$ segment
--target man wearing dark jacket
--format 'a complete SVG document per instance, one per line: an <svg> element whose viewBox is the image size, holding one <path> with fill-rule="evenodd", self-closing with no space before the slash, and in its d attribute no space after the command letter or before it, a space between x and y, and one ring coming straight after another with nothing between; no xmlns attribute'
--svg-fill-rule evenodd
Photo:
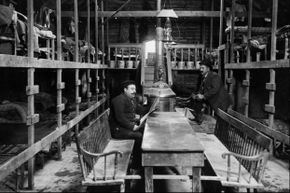
<svg viewBox="0 0 290 193"><path fill-rule="evenodd" d="M200 70L202 75L202 79L200 87L197 95L194 95L194 99L201 102L204 102L214 109L215 112L218 108L225 111L229 108L232 103L231 97L230 96L226 91L223 85L223 83L221 79L218 74L212 71L211 71L213 64L213 62L209 59L204 59L200 64ZM201 123L201 118L200 114L203 114L200 112L195 112L198 114L196 118L197 122Z"/></svg>
<svg viewBox="0 0 290 193"><path fill-rule="evenodd" d="M138 167L141 163L141 147L143 132L143 125L139 125L139 121L142 114L145 114L146 109L136 101L136 87L134 81L126 81L121 84L123 91L121 94L112 99L111 104L109 120L110 124L110 127L113 138L118 139L134 139L135 143L133 153L133 167Z"/></svg>

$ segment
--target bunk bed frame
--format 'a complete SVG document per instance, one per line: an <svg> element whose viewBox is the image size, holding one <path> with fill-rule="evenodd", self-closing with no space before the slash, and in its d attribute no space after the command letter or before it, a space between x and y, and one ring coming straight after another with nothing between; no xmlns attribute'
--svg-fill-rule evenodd
<svg viewBox="0 0 290 193"><path fill-rule="evenodd" d="M73 130L77 135L79 131L79 123L93 113L97 115L106 109L108 104L108 97L105 82L106 78L105 73L107 67L104 63L104 56L100 62L96 53L96 59L94 64L90 62L90 57L88 56L87 63L79 63L78 36L79 36L78 27L78 5L77 1L74 1L74 16L76 23L76 27L75 38L76 42L75 49L75 62L71 61L62 61L61 40L61 26L60 19L57 19L57 29L56 40L57 56L55 61L54 54L46 59L38 59L34 58L33 39L33 1L27 1L28 15L27 19L28 25L28 57L21 56L0 54L0 68L23 69L27 71L27 82L26 91L28 107L26 122L28 133L28 143L25 149L22 149L16 153L10 155L8 159L6 155L4 162L1 162L0 169L0 182L19 168L23 169L23 165L28 161L28 189L32 190L34 186L34 156L55 141L57 141L58 147L58 159L62 159L62 137L64 134ZM39 114L35 114L35 95L39 93L40 87L35 84L35 71L39 69L47 69L56 70L57 100L57 104L56 108L57 114L57 127L49 134L38 141L35 141L35 125L40 121ZM70 81L74 83L75 91L75 117L63 124L62 112L65 110L65 106L62 101L63 90L66 87L62 77L64 70L74 70L75 74L74 79ZM80 77L80 70L85 70L87 79L87 109L80 111L81 98L79 94L81 82ZM57 18L61 18L61 1L57 0L56 9ZM94 84L95 91L91 90L92 79L95 79ZM96 11L96 26L98 23L98 11ZM96 34L96 45L98 45L98 31ZM94 93L96 100L92 99ZM90 10L90 6L88 2L88 10ZM90 14L88 11L88 18L90 18ZM90 32L90 26L87 31ZM102 48L104 51L104 42ZM87 37L91 37L89 33ZM23 173L21 177L25 177Z"/></svg>
<svg viewBox="0 0 290 193"><path fill-rule="evenodd" d="M276 59L276 52L277 36L276 38L277 28L278 0L272 0L272 27L268 29L252 26L253 10L253 0L249 0L248 5L248 27L241 29L235 26L235 23L232 19L231 23L231 27L227 33L226 43L222 45L223 23L223 17L220 17L220 31L218 52L219 62L219 72L221 76L221 69L225 70L224 78L226 86L230 95L234 97L233 90L234 76L233 72L239 70L245 70L245 79L241 82L245 90L242 100L244 105L244 110L243 114L248 118L249 110L249 104L251 70L258 69L269 69L269 76L270 82L265 83L265 88L269 93L269 103L265 105L264 110L268 115L268 125L259 124L255 124L255 128L265 134L273 138L273 152L275 155L275 144L279 143L283 145L283 149L287 144L289 147L289 137L288 135L273 129L275 110L275 94L277 85L275 80L276 78L276 70L281 69L289 70L290 66L289 55L289 49L288 36L284 35L285 40L284 57L281 59ZM235 33L247 33L247 39L250 40L253 33L259 32L259 29L271 34L271 47L270 60L260 60L258 55L257 61L252 61L251 58L250 41L247 42L246 58L246 62L240 62L239 58L235 58L234 46ZM224 0L221 0L221 5L220 10L221 16L224 9ZM234 10L235 6L236 0L232 0L232 6L231 10ZM232 18L236 17L235 16L235 10L230 12ZM222 63L223 60L224 66Z"/></svg>

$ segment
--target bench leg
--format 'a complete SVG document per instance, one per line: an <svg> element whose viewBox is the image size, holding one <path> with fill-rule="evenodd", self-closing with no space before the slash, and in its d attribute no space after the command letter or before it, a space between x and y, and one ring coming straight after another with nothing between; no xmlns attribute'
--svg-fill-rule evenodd
<svg viewBox="0 0 290 193"><path fill-rule="evenodd" d="M145 182L145 192L152 192L154 191L153 186L153 167L146 167L144 168Z"/></svg>
<svg viewBox="0 0 290 193"><path fill-rule="evenodd" d="M23 189L24 187L25 171L25 166L24 164L20 166L16 171L16 189L17 191Z"/></svg>
<svg viewBox="0 0 290 193"><path fill-rule="evenodd" d="M125 192L125 183L122 183L120 186L120 192Z"/></svg>
<svg viewBox="0 0 290 193"><path fill-rule="evenodd" d="M195 192L201 192L201 183L200 179L201 173L201 168L197 167L192 167L192 191Z"/></svg>

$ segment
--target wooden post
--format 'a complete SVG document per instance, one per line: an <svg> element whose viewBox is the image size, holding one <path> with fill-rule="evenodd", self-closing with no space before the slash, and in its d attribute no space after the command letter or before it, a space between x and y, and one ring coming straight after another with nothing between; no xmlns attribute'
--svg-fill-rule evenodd
<svg viewBox="0 0 290 193"><path fill-rule="evenodd" d="M92 79L90 73L91 72L90 69L87 69L87 78L88 82L87 85L88 83L87 90L87 108L89 108L91 104L90 101L91 103L91 95L92 97L91 89L91 85ZM90 122L90 115L88 115L87 119L88 125Z"/></svg>
<svg viewBox="0 0 290 193"><path fill-rule="evenodd" d="M145 42L144 44L143 42L142 47L140 51L141 57L142 57L139 65L142 65L140 66L141 70L141 85L144 86L145 82L144 78L145 79L144 75L145 77L145 61L146 63L145 54ZM144 94L143 91L143 87L142 90L142 95Z"/></svg>
<svg viewBox="0 0 290 193"><path fill-rule="evenodd" d="M108 48L109 42L109 19L106 19L106 44L105 44ZM108 7L109 0L108 2L107 0L105 6ZM107 58L108 60L108 57Z"/></svg>
<svg viewBox="0 0 290 193"><path fill-rule="evenodd" d="M49 39L51 38L47 39L46 40L47 54L47 59L51 59L50 55L51 51L50 41L54 39Z"/></svg>
<svg viewBox="0 0 290 193"><path fill-rule="evenodd" d="M140 41L139 27L139 22L138 24L135 18L134 29L135 31L135 35L136 43L139 43Z"/></svg>
<svg viewBox="0 0 290 193"><path fill-rule="evenodd" d="M102 39L102 53L106 52L105 51L105 44L104 29L104 16L102 15L101 19L102 27L101 31ZM101 3L101 11L104 12L104 0L102 0ZM105 62L105 57L103 53L102 56L102 60L101 64L104 64Z"/></svg>
<svg viewBox="0 0 290 193"><path fill-rule="evenodd" d="M52 42L52 46L51 44L52 50L52 55L51 59L54 60L55 60L55 42L53 38Z"/></svg>
<svg viewBox="0 0 290 193"><path fill-rule="evenodd" d="M61 128L62 124L62 111L64 110L64 106L62 103L62 89L64 89L64 84L62 81L62 69L57 69L57 113L58 117L57 124L58 128ZM61 0L57 0L57 6L56 4L57 14L57 60L61 60L62 59L61 40ZM59 137L57 141L58 143L58 159L61 160L62 158L62 137Z"/></svg>
<svg viewBox="0 0 290 193"><path fill-rule="evenodd" d="M95 85L96 93L96 99L98 102L99 98L98 100L99 92L99 78L100 80L99 75L99 71L100 70L96 69L96 75L95 73L96 81L96 87ZM98 116L98 112L99 112L97 108L96 110L96 116Z"/></svg>
<svg viewBox="0 0 290 193"><path fill-rule="evenodd" d="M232 5L230 15L231 13L231 23L230 38L230 62L233 63L234 61L234 30L235 24L234 20L235 16L235 8L236 0L232 0Z"/></svg>
<svg viewBox="0 0 290 193"><path fill-rule="evenodd" d="M228 85L229 83L229 88L228 92L232 97L233 93L233 70L229 70L227 81Z"/></svg>
<svg viewBox="0 0 290 193"><path fill-rule="evenodd" d="M74 12L75 30L75 62L79 62L79 49L78 45L79 39L79 33L78 20L79 22L78 13L78 0L74 0ZM81 82L79 79L79 69L76 69L75 72L75 93L76 111L76 116L80 115L79 114L79 106L81 102L81 98L79 96L79 87L81 83ZM77 136L79 132L79 124L76 124L75 129L75 136Z"/></svg>
<svg viewBox="0 0 290 193"><path fill-rule="evenodd" d="M253 0L249 0L248 7L248 24L247 41L248 39L247 46L247 62L251 62L251 54L250 50L249 41L251 39L252 21L252 8ZM250 80L250 70L246 70L246 77L244 81L243 82L243 86L245 86L244 104L245 104L244 110L244 114L247 118L248 117L249 109L249 98Z"/></svg>
<svg viewBox="0 0 290 193"><path fill-rule="evenodd" d="M235 10L235 6L236 0L232 0L231 17L232 15L231 19L231 23L230 40L230 63L233 63L234 61L234 26ZM229 72L227 82L229 85L229 93L231 96L233 100L233 70L229 70Z"/></svg>
<svg viewBox="0 0 290 193"><path fill-rule="evenodd" d="M213 49L213 17L211 17L210 20L210 51L214 50ZM211 0L211 11L215 10L214 9L214 0Z"/></svg>
<svg viewBox="0 0 290 193"><path fill-rule="evenodd" d="M103 69L102 72L102 87L103 97L106 97L106 90L105 81L106 83L105 69ZM103 107L103 112L104 112L106 108L106 104L104 102Z"/></svg>
<svg viewBox="0 0 290 193"><path fill-rule="evenodd" d="M98 23L98 8L99 10L98 4L98 0L95 0L95 45L96 49L95 47L96 52L95 59L96 63L98 63L98 54L99 50L98 41L99 32L97 31L99 31L98 26L99 28Z"/></svg>
<svg viewBox="0 0 290 193"><path fill-rule="evenodd" d="M206 20L203 16L201 19L201 23L202 21L201 25L202 25L201 30L201 34L202 44L205 45L206 41ZM205 4L203 0L202 2L202 10L206 9L205 8Z"/></svg>
<svg viewBox="0 0 290 193"><path fill-rule="evenodd" d="M34 144L35 136L35 125L39 120L39 116L38 114L34 114L35 112L34 99L34 95L38 93L39 89L38 86L34 85L34 75L35 69L33 68L29 68L27 74L27 84L26 91L28 103L27 114L28 136L28 146L32 146ZM28 57L33 59L34 55L34 51L33 36L34 32L33 27L34 27L33 12L33 1L31 0L27 0L28 20ZM28 162L28 189L32 190L34 187L34 157L32 157Z"/></svg>
<svg viewBox="0 0 290 193"><path fill-rule="evenodd" d="M90 0L87 0L87 36L88 50L87 49L88 53L87 60L89 64L91 62L90 55L91 50L90 43Z"/></svg>
<svg viewBox="0 0 290 193"><path fill-rule="evenodd" d="M223 45L222 44L223 32L223 14L224 0L220 0L220 16L219 31L219 46ZM220 76L221 78L222 76L222 70L221 55L221 51L218 51L218 73ZM224 51L225 53L226 51L226 47ZM224 64L225 62L225 57L224 59Z"/></svg>
<svg viewBox="0 0 290 193"><path fill-rule="evenodd" d="M275 93L276 85L275 81L276 75L274 68L269 70L270 74L270 83L266 84L266 89L269 90L269 104L267 105L265 105L265 111L269 113L268 115L269 123L269 127L272 128L273 126L274 121L275 107L274 103L275 99ZM277 20L278 4L278 0L273 0L272 15L272 21L271 40L271 61L277 60L276 59L276 33L275 35L277 28Z"/></svg>

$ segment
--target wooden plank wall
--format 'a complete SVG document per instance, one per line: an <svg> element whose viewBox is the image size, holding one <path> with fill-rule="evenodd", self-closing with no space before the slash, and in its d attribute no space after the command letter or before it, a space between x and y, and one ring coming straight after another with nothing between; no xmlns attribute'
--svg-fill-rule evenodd
<svg viewBox="0 0 290 193"><path fill-rule="evenodd" d="M179 17L179 18L171 20L172 24L172 35L175 40L179 43L203 43L202 34L205 34L205 39L204 37L206 47L209 47L210 42L210 18L201 18ZM129 26L130 29L128 42L135 43L136 38L132 37L135 33L134 32L134 25L137 24L139 28L138 32L140 33L140 42L150 40L155 38L156 31L155 30L156 20L153 18L139 18L135 19L125 18L115 18L110 20L109 25L109 43L119 43L125 40L121 40L121 29L124 25ZM173 9L176 11L200 11L204 10L211 11L211 0L194 0L190 1L186 0L172 0L170 1L162 1L162 8ZM151 0L145 1L132 1L122 9L122 11L139 10L156 10L156 0ZM110 3L105 7L105 11L113 11L118 9L122 4ZM218 44L218 33L213 33L213 39L214 49ZM213 18L213 25L214 29L219 29L219 18ZM214 4L214 9L219 11L219 2L215 1ZM205 21L205 33L203 33L203 29L202 22ZM165 20L162 20L162 25L164 25Z"/></svg>

